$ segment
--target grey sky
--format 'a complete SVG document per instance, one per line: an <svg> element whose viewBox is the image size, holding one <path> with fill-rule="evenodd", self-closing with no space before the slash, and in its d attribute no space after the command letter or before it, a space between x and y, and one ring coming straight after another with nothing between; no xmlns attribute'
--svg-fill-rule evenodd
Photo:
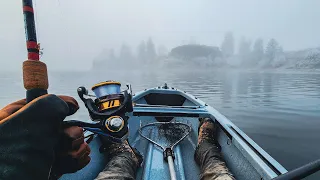
<svg viewBox="0 0 320 180"><path fill-rule="evenodd" d="M320 46L320 26L317 22L320 17L320 0L240 0L236 1L214 0L93 0L34 0L35 7L37 12L37 24L38 38L44 50L43 60L47 63L50 69L89 69L92 61L104 48L117 48L124 42L130 45L134 51L141 40L151 36L157 45L162 44L170 48L193 39L202 44L215 45L220 46L225 32L232 31L238 41L242 35L253 40L260 37L266 41L270 38L276 38L286 51ZM0 0L0 27L0 63L7 64L6 68L1 65L0 69L16 69L20 70L21 63L26 57L21 0Z"/></svg>

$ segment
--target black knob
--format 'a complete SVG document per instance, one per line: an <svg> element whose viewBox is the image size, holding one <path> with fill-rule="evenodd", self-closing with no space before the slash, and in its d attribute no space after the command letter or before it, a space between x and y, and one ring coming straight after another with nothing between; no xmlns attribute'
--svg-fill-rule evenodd
<svg viewBox="0 0 320 180"><path fill-rule="evenodd" d="M78 94L82 101L83 99L84 101L84 95L87 95L88 93L87 89L84 87L82 86L77 89Z"/></svg>

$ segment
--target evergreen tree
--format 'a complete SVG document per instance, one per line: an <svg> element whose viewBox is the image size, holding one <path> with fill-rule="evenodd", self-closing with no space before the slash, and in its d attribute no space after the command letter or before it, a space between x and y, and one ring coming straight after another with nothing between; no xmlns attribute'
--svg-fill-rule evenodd
<svg viewBox="0 0 320 180"><path fill-rule="evenodd" d="M276 57L277 54L281 49L278 43L275 39L270 39L270 40L267 45L266 47L265 54L266 59L270 62L268 63L272 63L272 62Z"/></svg>
<svg viewBox="0 0 320 180"><path fill-rule="evenodd" d="M132 52L131 49L128 45L124 44L123 43L120 49L119 60L125 63L126 62L128 62L132 60L133 58Z"/></svg>
<svg viewBox="0 0 320 180"><path fill-rule="evenodd" d="M137 48L137 57L138 61L143 62L147 61L146 60L146 45L145 41L141 41Z"/></svg>
<svg viewBox="0 0 320 180"><path fill-rule="evenodd" d="M242 37L239 44L239 52L238 50L239 57L241 61L241 65L242 64L246 66L250 66L251 64L251 56L250 58L251 50L251 41L248 40L244 37Z"/></svg>
<svg viewBox="0 0 320 180"><path fill-rule="evenodd" d="M271 39L268 43L266 47L265 54L265 61L264 66L267 67L279 67L285 65L287 61L282 48L279 44L275 39Z"/></svg>
<svg viewBox="0 0 320 180"><path fill-rule="evenodd" d="M155 59L156 57L156 53L155 46L151 38L149 38L146 45L146 55L147 61L151 61Z"/></svg>
<svg viewBox="0 0 320 180"><path fill-rule="evenodd" d="M221 49L223 56L227 58L233 56L234 54L234 38L232 33L230 32L229 32L225 34L224 40L221 45Z"/></svg>
<svg viewBox="0 0 320 180"><path fill-rule="evenodd" d="M264 56L264 52L263 41L262 39L257 39L254 44L253 47L252 55L251 59L252 61L252 65L256 66L257 65L258 65L261 60L262 60Z"/></svg>

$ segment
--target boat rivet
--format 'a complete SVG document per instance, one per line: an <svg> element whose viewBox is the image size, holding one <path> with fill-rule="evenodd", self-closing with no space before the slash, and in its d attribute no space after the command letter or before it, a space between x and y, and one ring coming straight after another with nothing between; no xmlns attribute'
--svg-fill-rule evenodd
<svg viewBox="0 0 320 180"><path fill-rule="evenodd" d="M233 144L232 143L231 139L228 138L227 143L229 145Z"/></svg>

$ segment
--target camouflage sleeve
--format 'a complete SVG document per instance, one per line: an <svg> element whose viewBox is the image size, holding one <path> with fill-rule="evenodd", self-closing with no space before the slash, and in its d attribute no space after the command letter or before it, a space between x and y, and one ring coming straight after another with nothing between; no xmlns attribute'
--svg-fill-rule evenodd
<svg viewBox="0 0 320 180"><path fill-rule="evenodd" d="M135 178L137 167L136 163L133 159L130 153L126 152L125 153L117 154L119 155L113 157L109 162L105 168L98 176L96 179L97 180L115 180L113 179L122 180L134 180Z"/></svg>
<svg viewBox="0 0 320 180"><path fill-rule="evenodd" d="M200 143L197 148L195 154L195 159L198 164L200 167L200 179L203 180L236 180L228 169L221 155L219 146L216 144L211 142L205 141L201 143Z"/></svg>

